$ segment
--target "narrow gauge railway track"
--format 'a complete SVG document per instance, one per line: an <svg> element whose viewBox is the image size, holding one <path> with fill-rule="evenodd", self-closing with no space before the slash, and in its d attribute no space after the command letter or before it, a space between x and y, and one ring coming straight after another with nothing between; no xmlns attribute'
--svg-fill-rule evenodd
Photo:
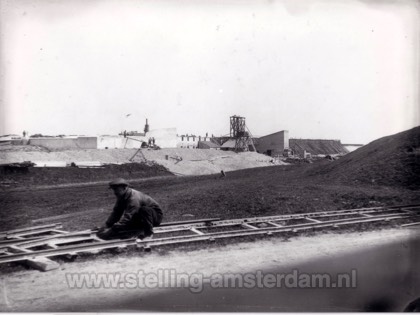
<svg viewBox="0 0 420 315"><path fill-rule="evenodd" d="M189 243L203 241L213 241L217 239L263 235L271 235L289 232L295 232L312 229L321 229L367 223L408 220L413 223L420 222L420 204L410 205L365 208L283 215L224 220L218 218L164 223L155 230L154 238L144 240L132 239L105 241L96 237L94 230L71 232L61 230L60 224L44 225L0 233L0 263L23 262L33 267L44 271L58 268L59 265L47 257L62 256L69 258L75 258L78 253L85 252L95 253L103 249L116 248L124 248L130 246L148 250L153 247L172 244Z"/></svg>

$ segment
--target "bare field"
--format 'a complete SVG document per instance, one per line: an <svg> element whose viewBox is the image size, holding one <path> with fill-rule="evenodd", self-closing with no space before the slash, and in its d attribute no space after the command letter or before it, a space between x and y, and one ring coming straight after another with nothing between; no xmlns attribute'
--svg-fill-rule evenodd
<svg viewBox="0 0 420 315"><path fill-rule="evenodd" d="M210 217L235 218L345 209L386 205L420 203L420 191L396 187L364 185L348 186L325 183L320 183L313 179L303 177L305 170L316 165L301 165L299 166L276 166L230 172L223 178L218 175L211 175L191 177L158 177L131 181L133 187L150 195L161 203L165 212L164 222ZM16 190L8 190L0 192L2 211L0 222L3 230L34 225L33 221L45 217L47 222L60 222L60 219L46 218L66 214L74 214L63 221L64 229L75 230L90 228L103 223L113 206L115 199L105 183L90 185L36 189L27 188Z"/></svg>

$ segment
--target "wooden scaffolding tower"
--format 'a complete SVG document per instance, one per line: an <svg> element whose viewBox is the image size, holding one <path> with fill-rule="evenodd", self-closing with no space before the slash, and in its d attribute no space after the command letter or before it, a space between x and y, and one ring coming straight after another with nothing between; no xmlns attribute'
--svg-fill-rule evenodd
<svg viewBox="0 0 420 315"><path fill-rule="evenodd" d="M235 115L230 117L230 137L235 140L235 152L239 152L250 151L249 147L252 146L253 151L257 152L253 142L252 136L249 130L246 125L245 121L245 117L241 117Z"/></svg>

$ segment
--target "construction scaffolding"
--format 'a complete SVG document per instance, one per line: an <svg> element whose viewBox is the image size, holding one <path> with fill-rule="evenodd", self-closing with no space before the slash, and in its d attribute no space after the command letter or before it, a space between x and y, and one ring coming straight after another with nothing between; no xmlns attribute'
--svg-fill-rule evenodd
<svg viewBox="0 0 420 315"><path fill-rule="evenodd" d="M252 147L253 151L257 152L256 151L251 134L245 123L245 117L241 117L235 115L230 117L230 137L235 139L235 152L239 152L250 151L250 146Z"/></svg>

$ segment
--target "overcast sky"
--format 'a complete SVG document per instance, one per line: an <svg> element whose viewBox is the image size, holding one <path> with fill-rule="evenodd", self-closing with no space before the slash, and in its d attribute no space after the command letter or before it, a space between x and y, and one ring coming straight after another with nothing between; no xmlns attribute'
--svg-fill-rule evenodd
<svg viewBox="0 0 420 315"><path fill-rule="evenodd" d="M0 134L21 133L26 129L31 134L116 134L124 129L142 131L147 117L152 129L176 127L179 134L186 133L223 135L229 133L229 117L235 114L246 117L247 126L254 135L259 136L287 129L291 138L341 139L343 143L363 143L419 125L419 8L417 1L287 0L258 1L208 0L174 1L110 0L32 0L0 0L1 62Z"/></svg>

